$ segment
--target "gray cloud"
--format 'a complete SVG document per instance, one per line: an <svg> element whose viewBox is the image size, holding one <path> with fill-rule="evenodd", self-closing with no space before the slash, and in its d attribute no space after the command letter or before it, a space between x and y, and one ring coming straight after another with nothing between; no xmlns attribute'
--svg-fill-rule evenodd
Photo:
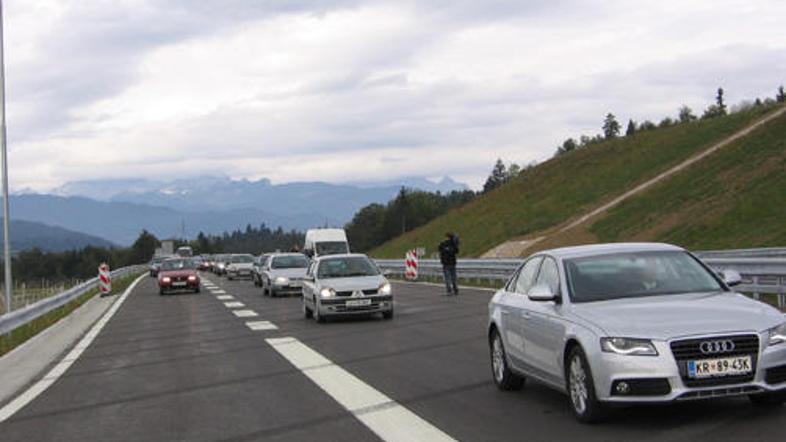
<svg viewBox="0 0 786 442"><path fill-rule="evenodd" d="M661 119L685 102L698 112L711 102L716 86L725 86L730 103L773 93L786 70L786 35L779 24L786 15L779 1L730 2L725 9L712 2L632 4L622 1L587 2L569 1L316 1L260 2L235 0L198 2L182 0L122 2L96 1L55 2L55 13L45 8L46 0L11 4L8 20L8 83L12 160L24 166L12 179L20 187L49 188L90 173L157 178L166 174L219 174L255 178L268 176L277 182L316 178L343 181L351 169L352 180L449 174L480 183L496 157L525 163L550 156L556 144L568 136L598 133L602 116L611 110L622 119Z"/></svg>

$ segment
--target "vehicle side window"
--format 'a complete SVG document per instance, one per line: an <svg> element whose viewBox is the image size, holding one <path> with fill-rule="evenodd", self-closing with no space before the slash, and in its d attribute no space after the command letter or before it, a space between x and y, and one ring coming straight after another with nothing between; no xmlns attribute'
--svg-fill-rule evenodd
<svg viewBox="0 0 786 442"><path fill-rule="evenodd" d="M547 257L543 260L536 282L533 286L542 284L548 286L551 290L553 294L557 295L559 294L560 282L558 267L553 258Z"/></svg>
<svg viewBox="0 0 786 442"><path fill-rule="evenodd" d="M527 261L520 271L515 284L514 291L520 294L526 295L531 286L534 285L534 281L543 258L539 256Z"/></svg>

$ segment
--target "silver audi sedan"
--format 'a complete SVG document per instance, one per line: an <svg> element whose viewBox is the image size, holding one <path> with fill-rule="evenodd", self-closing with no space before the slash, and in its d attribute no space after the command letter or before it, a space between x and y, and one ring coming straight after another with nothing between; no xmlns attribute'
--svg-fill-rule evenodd
<svg viewBox="0 0 786 442"><path fill-rule="evenodd" d="M365 254L343 254L341 255L327 255L316 258L309 265L302 289L304 317L309 318L313 317L317 322L323 322L327 316L344 315L365 315L381 313L384 319L391 319L394 313L393 296L390 284L377 267Z"/></svg>
<svg viewBox="0 0 786 442"><path fill-rule="evenodd" d="M592 422L601 418L609 404L681 401L747 395L755 406L777 406L786 402L786 317L775 308L735 292L729 287L742 282L737 272L716 273L684 249L666 244L606 244L548 250L529 257L509 281L490 301L488 334L493 380L501 390L515 390L521 388L526 378L534 379L567 394L571 408L579 421Z"/></svg>

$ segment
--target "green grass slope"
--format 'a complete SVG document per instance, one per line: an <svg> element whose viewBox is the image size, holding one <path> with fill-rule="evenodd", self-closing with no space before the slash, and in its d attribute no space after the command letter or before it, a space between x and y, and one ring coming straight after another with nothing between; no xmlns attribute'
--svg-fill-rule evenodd
<svg viewBox="0 0 786 442"><path fill-rule="evenodd" d="M761 129L723 149L665 182L661 183L614 208L587 228L597 241L646 240L670 242L695 250L749 247L781 246L786 244L786 117L781 116Z"/></svg>
<svg viewBox="0 0 786 442"><path fill-rule="evenodd" d="M446 231L455 231L460 235L463 257L478 256L499 244L513 238L527 236L534 237L596 207L629 189L651 178L738 131L774 109L760 108L727 116L644 132L594 145L545 162L502 187L438 218L428 224L384 244L371 252L372 256L382 258L400 258L408 249L424 245L429 253L433 252ZM631 232L616 235L614 224L595 227L599 237L606 239L623 239L635 235ZM771 124L759 130L770 130Z"/></svg>

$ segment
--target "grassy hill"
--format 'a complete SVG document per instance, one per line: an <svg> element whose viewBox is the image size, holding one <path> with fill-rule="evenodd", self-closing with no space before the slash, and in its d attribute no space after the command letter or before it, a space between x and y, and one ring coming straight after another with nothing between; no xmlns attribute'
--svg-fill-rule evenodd
<svg viewBox="0 0 786 442"><path fill-rule="evenodd" d="M461 236L462 256L478 256L499 244L514 238L535 238L637 186L731 135L777 108L758 108L727 116L644 132L590 146L544 162L506 185L372 251L372 256L398 258L414 246L425 246L430 254L446 231L455 231ZM738 247L786 244L786 189L784 141L786 137L786 117L781 116L744 138L609 211L570 231L551 236L527 252L546 247L603 241L644 240L670 241L691 248Z"/></svg>

